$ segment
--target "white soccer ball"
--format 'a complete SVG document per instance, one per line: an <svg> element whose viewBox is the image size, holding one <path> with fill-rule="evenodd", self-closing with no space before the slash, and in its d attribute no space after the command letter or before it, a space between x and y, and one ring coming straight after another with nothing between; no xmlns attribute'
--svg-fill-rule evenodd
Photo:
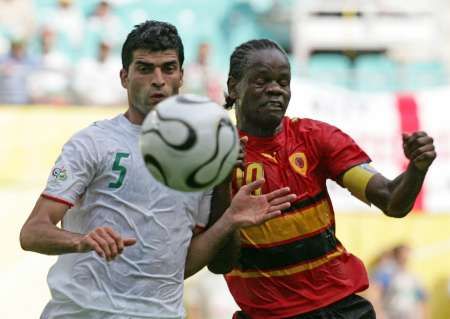
<svg viewBox="0 0 450 319"><path fill-rule="evenodd" d="M146 117L143 123L140 138L140 149L147 168L156 180L173 189L186 192L199 191L211 188L220 183L228 176L236 162L239 150L239 139L237 131L230 119L226 110L206 97L189 94L171 96L159 103Z"/></svg>

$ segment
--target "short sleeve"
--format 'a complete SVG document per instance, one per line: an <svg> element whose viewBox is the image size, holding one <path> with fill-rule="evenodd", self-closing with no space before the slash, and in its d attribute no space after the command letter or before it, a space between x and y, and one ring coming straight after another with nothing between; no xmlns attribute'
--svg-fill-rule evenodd
<svg viewBox="0 0 450 319"><path fill-rule="evenodd" d="M42 196L73 206L83 194L95 175L98 159L96 146L93 138L86 134L79 133L73 137L64 145L61 153L54 165L47 180L47 184Z"/></svg>
<svg viewBox="0 0 450 319"><path fill-rule="evenodd" d="M211 202L212 198L213 190L209 190L202 193L199 200L199 208L196 220L196 226L201 228L205 228L208 223L211 209Z"/></svg>
<svg viewBox="0 0 450 319"><path fill-rule="evenodd" d="M336 181L337 177L352 167L360 164L367 163L371 161L370 157L361 149L351 137L334 126L324 123L321 133L321 140L319 143L325 169L328 173L328 177Z"/></svg>

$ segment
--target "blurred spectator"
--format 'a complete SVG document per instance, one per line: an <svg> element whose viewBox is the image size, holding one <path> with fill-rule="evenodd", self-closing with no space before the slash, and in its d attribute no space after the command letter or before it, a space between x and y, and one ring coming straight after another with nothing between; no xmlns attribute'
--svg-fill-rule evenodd
<svg viewBox="0 0 450 319"><path fill-rule="evenodd" d="M188 319L230 319L232 314L238 307L234 301L230 296L228 288L222 277L212 273L205 268L198 272L196 275L189 278L185 281L185 292L184 296L186 310Z"/></svg>
<svg viewBox="0 0 450 319"><path fill-rule="evenodd" d="M73 85L73 88L77 98L77 102L86 105L118 105L126 101L126 96L125 91L121 86L119 74L121 67L121 63L118 57L111 55L111 44L103 39L98 46L98 54L96 58L86 58L80 61L79 65L76 67Z"/></svg>
<svg viewBox="0 0 450 319"><path fill-rule="evenodd" d="M92 15L88 18L87 23L87 34L88 34L108 39L109 42L115 47L120 43L120 39L125 36L124 32L124 27L119 17L114 14L112 6L111 1L101 0L97 5Z"/></svg>
<svg viewBox="0 0 450 319"><path fill-rule="evenodd" d="M272 39L282 46L288 53L292 52L292 46L291 41L293 36L291 31L292 21L292 5L289 1L273 0L266 0L259 4L261 8L257 11L258 13L257 23L264 37ZM261 5L265 2L265 6ZM257 1L253 0L254 4Z"/></svg>
<svg viewBox="0 0 450 319"><path fill-rule="evenodd" d="M425 291L414 274L408 270L407 266L410 254L410 248L406 245L397 245L392 251L385 254L378 265L375 269L372 276L373 288L379 291L381 303L381 309L377 309L377 318L384 319L423 319L427 318L426 295Z"/></svg>
<svg viewBox="0 0 450 319"><path fill-rule="evenodd" d="M6 36L0 32L0 56L6 54L7 51L8 53L9 47L9 42Z"/></svg>
<svg viewBox="0 0 450 319"><path fill-rule="evenodd" d="M184 72L184 78L182 90L186 93L192 93L207 96L214 101L220 104L223 104L223 89L222 80L223 76L211 66L209 60L211 53L211 47L209 43L203 42L198 45L196 61L187 65Z"/></svg>
<svg viewBox="0 0 450 319"><path fill-rule="evenodd" d="M78 7L74 5L75 0L58 0L57 5L48 12L44 18L43 24L48 27L53 29L57 35L59 43L58 45L68 54L72 54L76 55L80 48L82 43L85 24L85 19Z"/></svg>
<svg viewBox="0 0 450 319"><path fill-rule="evenodd" d="M28 89L27 83L29 75L35 67L36 61L27 55L26 48L26 41L16 39L11 41L11 45L10 52L0 58L0 104L25 104L29 102Z"/></svg>
<svg viewBox="0 0 450 319"><path fill-rule="evenodd" d="M35 12L36 12L32 0L0 0L0 32L11 38L19 38L29 40L34 34L36 25Z"/></svg>
<svg viewBox="0 0 450 319"><path fill-rule="evenodd" d="M394 272L395 267L395 263L394 259L392 255L392 248L381 252L368 266L368 268L371 274L370 279L370 284L369 289L365 292L365 296L369 299L374 307L378 319L386 319L385 310L384 312L383 296L384 290L388 285L391 278Z"/></svg>
<svg viewBox="0 0 450 319"><path fill-rule="evenodd" d="M43 28L39 34L40 56L39 64L37 68L30 77L29 84L30 95L32 103L61 104L67 104L69 101L68 91L69 87L69 82L70 62L66 56L55 48L55 40L56 35L54 31L48 28Z"/></svg>

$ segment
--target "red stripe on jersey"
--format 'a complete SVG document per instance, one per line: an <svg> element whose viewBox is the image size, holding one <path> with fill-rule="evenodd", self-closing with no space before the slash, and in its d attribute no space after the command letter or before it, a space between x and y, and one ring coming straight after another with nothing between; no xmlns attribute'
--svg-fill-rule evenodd
<svg viewBox="0 0 450 319"><path fill-rule="evenodd" d="M43 197L49 199L53 201L67 205L70 207L73 207L74 205L74 204L64 199L43 193L43 194L40 195Z"/></svg>

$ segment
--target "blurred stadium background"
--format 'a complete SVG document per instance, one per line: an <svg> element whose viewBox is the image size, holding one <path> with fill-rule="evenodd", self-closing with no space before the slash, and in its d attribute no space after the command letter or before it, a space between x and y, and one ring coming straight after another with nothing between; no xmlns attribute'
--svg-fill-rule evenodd
<svg viewBox="0 0 450 319"><path fill-rule="evenodd" d="M165 20L177 26L185 44L185 91L207 95L221 103L228 66L228 58L235 46L251 38L267 37L279 42L288 53L292 64L292 98L288 111L289 116L310 117L330 122L352 135L374 160L374 165L388 177L395 177L405 165L401 147L401 131L425 130L434 137L438 155L412 214L402 220L389 219L373 208L362 204L331 182L330 188L336 211L338 236L350 251L361 257L369 268L379 255L399 243L406 243L413 249L409 267L423 284L428 295L429 319L450 319L450 116L450 1L345 0L108 0L0 0L0 236L3 247L0 269L0 319L37 318L50 296L45 281L48 269L56 258L21 251L18 240L20 228L45 184L48 173L63 143L77 130L100 118L110 117L125 109L126 97L119 81L121 44L132 26L147 19ZM203 271L186 283L186 302L190 319L228 319L236 308L221 277Z"/></svg>

